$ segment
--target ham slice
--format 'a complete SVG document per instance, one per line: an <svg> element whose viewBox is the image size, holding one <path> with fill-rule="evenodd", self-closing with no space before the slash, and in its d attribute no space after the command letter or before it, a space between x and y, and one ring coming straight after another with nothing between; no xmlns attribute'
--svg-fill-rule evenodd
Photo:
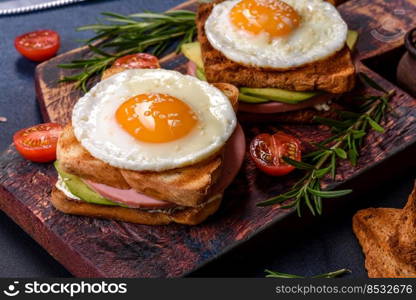
<svg viewBox="0 0 416 300"><path fill-rule="evenodd" d="M229 186L239 171L244 159L246 145L245 144L245 137L241 126L238 124L235 131L225 146L223 171L217 183L212 188L209 195L215 195L223 192L223 190ZM171 208L177 206L176 204L152 198L143 194L141 194L132 189L125 190L116 188L106 185L93 182L88 180L84 180L85 183L96 192L106 199L122 204L132 208L160 209Z"/></svg>
<svg viewBox="0 0 416 300"><path fill-rule="evenodd" d="M187 64L187 74L192 76L196 77L196 75L197 67L195 63L191 61L190 60Z"/></svg>
<svg viewBox="0 0 416 300"><path fill-rule="evenodd" d="M88 180L83 180L87 185L103 197L111 201L122 204L126 205L132 208L170 208L176 205L165 201L155 199L139 193L132 189L120 189L116 188L103 184L96 183Z"/></svg>

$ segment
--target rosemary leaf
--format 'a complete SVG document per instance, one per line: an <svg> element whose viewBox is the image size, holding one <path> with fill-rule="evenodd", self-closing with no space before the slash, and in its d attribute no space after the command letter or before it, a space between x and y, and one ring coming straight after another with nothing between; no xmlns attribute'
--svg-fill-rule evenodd
<svg viewBox="0 0 416 300"><path fill-rule="evenodd" d="M382 92L387 93L387 91L367 75L364 73L359 73L359 77L362 82L375 89ZM371 98L373 98L374 96Z"/></svg>
<svg viewBox="0 0 416 300"><path fill-rule="evenodd" d="M314 169L314 166L300 161L294 160L288 157L283 157L283 159L286 163L291 165L297 168L297 169L306 170L310 170Z"/></svg>
<svg viewBox="0 0 416 300"><path fill-rule="evenodd" d="M334 151L337 155L338 157L342 159L346 159L347 157L347 153L341 148L335 148Z"/></svg>
<svg viewBox="0 0 416 300"><path fill-rule="evenodd" d="M330 173L331 167L332 166L328 166L328 167L321 169L320 169L315 172L315 174L317 178L321 178L325 176L329 171Z"/></svg>
<svg viewBox="0 0 416 300"><path fill-rule="evenodd" d="M312 194L313 194L322 198L334 198L344 196L351 193L353 191L350 189L345 190L327 191L321 191L315 190L311 188L308 188L308 191Z"/></svg>

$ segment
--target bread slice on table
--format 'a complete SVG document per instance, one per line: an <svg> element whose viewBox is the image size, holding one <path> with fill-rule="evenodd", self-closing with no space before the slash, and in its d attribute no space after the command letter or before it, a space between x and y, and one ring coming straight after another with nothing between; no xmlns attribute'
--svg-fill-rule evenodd
<svg viewBox="0 0 416 300"><path fill-rule="evenodd" d="M225 0L217 0L210 3L204 3L200 4L197 14L196 21L198 32L198 40L201 45L201 49L205 72L208 82L226 82L239 87L264 88L277 88L295 91L312 91L319 90L334 94L341 94L351 90L355 84L355 67L352 60L351 53L347 46L331 56L325 59L296 68L286 69L271 69L249 66L234 62L225 57L221 52L212 47L206 36L205 29L205 23L211 13L214 5Z"/></svg>
<svg viewBox="0 0 416 300"><path fill-rule="evenodd" d="M407 277L416 278L416 189L414 189L404 209L380 208L370 208L359 211L353 218L353 230L356 235L366 257L365 264L369 278L398 278Z"/></svg>

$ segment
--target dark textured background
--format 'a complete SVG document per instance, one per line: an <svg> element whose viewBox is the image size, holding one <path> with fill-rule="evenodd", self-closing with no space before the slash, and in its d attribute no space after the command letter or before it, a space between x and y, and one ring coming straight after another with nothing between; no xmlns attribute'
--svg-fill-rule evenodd
<svg viewBox="0 0 416 300"><path fill-rule="evenodd" d="M306 275L311 275L346 267L352 270L353 277L365 277L364 260L359 246L351 230L351 218L358 209L373 206L400 207L404 204L413 184L414 174L406 171L388 182L381 182L377 188L334 211L328 216L312 220L292 218L276 228L196 272L191 276L239 276L262 277L266 268L284 272ZM158 11L162 11L179 4L182 0L157 0L153 1L137 0L90 0L85 3L39 12L21 15L0 17L0 115L8 118L8 123L0 123L0 152L10 144L12 135L16 130L41 122L38 106L35 99L33 75L36 64L21 58L14 48L13 43L15 36L32 30L49 28L58 31L62 38L60 54L81 45L77 40L90 36L90 32L75 32L75 27L95 22L101 11L109 11L124 13L131 13L147 9ZM71 276L68 272L39 246L5 215L0 212L0 277ZM389 172L389 168L382 171Z"/></svg>

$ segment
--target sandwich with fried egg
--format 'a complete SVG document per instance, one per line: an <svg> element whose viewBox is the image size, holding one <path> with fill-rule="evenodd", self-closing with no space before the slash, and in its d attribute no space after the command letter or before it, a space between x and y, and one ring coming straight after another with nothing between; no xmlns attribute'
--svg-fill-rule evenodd
<svg viewBox="0 0 416 300"><path fill-rule="evenodd" d="M333 99L351 90L355 84L355 68L352 57L352 50L358 38L357 32L348 30L347 24L331 1L317 0L216 0L209 3L203 3L199 5L196 21L198 32L198 42L182 45L182 51L191 62L189 70L197 76L210 82L226 82L236 86L240 89L239 102L239 110L248 113L281 113L306 109L313 107L326 110Z"/></svg>
<svg viewBox="0 0 416 300"><path fill-rule="evenodd" d="M75 105L72 116L72 122L66 126L58 141L56 167L59 177L51 196L51 202L56 208L64 213L153 225L176 223L191 225L199 224L218 209L225 188L233 181L242 163L245 151L244 135L237 122L233 106L237 101L239 91L229 84L211 85L196 78L173 71L157 69L114 70L81 98Z"/></svg>

